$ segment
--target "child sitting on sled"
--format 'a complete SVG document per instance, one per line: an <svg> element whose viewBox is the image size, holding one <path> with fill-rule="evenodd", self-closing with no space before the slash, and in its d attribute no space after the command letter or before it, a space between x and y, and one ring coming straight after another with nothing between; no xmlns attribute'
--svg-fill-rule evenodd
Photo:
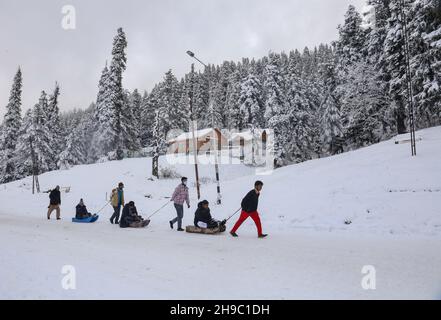
<svg viewBox="0 0 441 320"><path fill-rule="evenodd" d="M80 199L80 201L78 205L76 207L76 219L83 219L91 217L92 215L93 214L89 213L84 203L83 199Z"/></svg>
<svg viewBox="0 0 441 320"><path fill-rule="evenodd" d="M147 220L144 220L143 217L138 214L134 201L130 201L129 203L125 205L123 209L122 214L120 221L120 227L123 228L142 228L146 227L149 223L151 221Z"/></svg>
<svg viewBox="0 0 441 320"><path fill-rule="evenodd" d="M194 225L199 228L204 229L204 228L211 229L220 228L219 232L224 232L226 228L225 225L226 221L225 220L221 222L214 219L212 217L210 212L209 203L207 200L202 200L204 201L199 202L198 207L195 213Z"/></svg>

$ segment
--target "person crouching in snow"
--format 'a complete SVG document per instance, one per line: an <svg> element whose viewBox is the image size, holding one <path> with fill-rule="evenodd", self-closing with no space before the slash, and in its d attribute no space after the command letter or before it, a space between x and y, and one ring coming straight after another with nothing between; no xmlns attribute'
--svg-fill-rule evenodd
<svg viewBox="0 0 441 320"><path fill-rule="evenodd" d="M142 228L148 225L148 221L144 220L138 213L134 202L130 201L129 203L124 206L119 224L121 228Z"/></svg>
<svg viewBox="0 0 441 320"><path fill-rule="evenodd" d="M202 200L204 201L199 202L198 207L195 213L194 224L195 226L199 228L203 228L214 229L219 227L219 231L222 232L226 231L225 225L226 221L225 220L221 222L214 219L212 217L210 212L209 203L207 200Z"/></svg>
<svg viewBox="0 0 441 320"><path fill-rule="evenodd" d="M254 189L249 192L243 199L241 203L241 207L242 209L241 214L238 220L234 226L230 233L233 237L239 237L236 233L237 230L245 220L249 217L253 219L256 225L258 233L258 238L264 238L268 235L262 233L262 228L260 218L257 210L259 197L263 186L263 182L259 181L255 181Z"/></svg>
<svg viewBox="0 0 441 320"><path fill-rule="evenodd" d="M93 214L89 213L84 203L83 199L80 199L80 201L78 205L76 207L76 219L83 219L91 217L92 215Z"/></svg>
<svg viewBox="0 0 441 320"><path fill-rule="evenodd" d="M169 221L171 229L173 229L174 223L178 222L178 227L177 231L185 231L182 227L182 221L184 212L183 205L185 201L186 202L189 209L190 207L189 196L189 193L187 185L187 178L182 176L181 180L181 184L178 185L175 190L171 198L171 201L174 201L174 205L177 213L177 217L170 221Z"/></svg>

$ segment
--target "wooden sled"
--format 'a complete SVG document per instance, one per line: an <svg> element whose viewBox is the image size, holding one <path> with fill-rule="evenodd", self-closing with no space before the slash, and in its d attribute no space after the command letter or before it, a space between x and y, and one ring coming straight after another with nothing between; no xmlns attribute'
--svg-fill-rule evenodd
<svg viewBox="0 0 441 320"><path fill-rule="evenodd" d="M220 228L218 227L213 229L205 228L200 228L195 226L189 225L191 226L186 226L186 232L191 233L210 234L217 234L221 233Z"/></svg>

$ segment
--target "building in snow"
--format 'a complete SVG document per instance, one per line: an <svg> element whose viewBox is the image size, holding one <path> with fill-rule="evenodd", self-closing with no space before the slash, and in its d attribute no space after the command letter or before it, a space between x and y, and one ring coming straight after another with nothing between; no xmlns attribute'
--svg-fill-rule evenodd
<svg viewBox="0 0 441 320"><path fill-rule="evenodd" d="M222 133L219 129L215 128L208 128L195 131L195 136L198 153L204 152L208 152L209 150L213 149L213 145L220 150L228 147L228 140ZM188 154L193 150L193 137L192 132L183 133L176 137L167 141L168 145L168 153L171 154L185 153Z"/></svg>
<svg viewBox="0 0 441 320"><path fill-rule="evenodd" d="M255 129L254 134L249 130L244 131L231 134L229 141L229 149L236 150L235 154L238 154L241 161L249 162L253 160L253 155L265 158L268 147L267 145L269 137L271 131L268 129Z"/></svg>

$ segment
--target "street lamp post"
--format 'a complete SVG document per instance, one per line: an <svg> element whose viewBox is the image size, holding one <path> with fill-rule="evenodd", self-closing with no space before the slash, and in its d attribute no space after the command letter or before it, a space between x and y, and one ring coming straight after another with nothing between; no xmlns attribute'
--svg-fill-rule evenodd
<svg viewBox="0 0 441 320"><path fill-rule="evenodd" d="M215 140L213 136L212 143L212 149L214 150L215 158L215 170L217 186L217 204L221 204L220 179L219 176L218 153L221 150L220 145L220 137L219 137L217 146L214 143ZM209 100L209 110L213 107L212 103L211 84L211 80L209 76L208 82ZM209 67L203 62L195 56L195 54L191 51L187 51L187 54L203 65L206 69L207 68ZM212 111L212 127L214 131L214 125L214 115ZM217 134L216 137L217 139Z"/></svg>
<svg viewBox="0 0 441 320"><path fill-rule="evenodd" d="M192 132L193 148L194 160L195 170L196 184L198 201L200 198L200 185L199 181L198 162L197 155L198 157L197 141L196 143L195 131L196 121L194 120L193 105L193 92L194 82L193 84L194 78L194 64L192 64L191 69L191 87L189 91L189 96L190 116L191 128Z"/></svg>

